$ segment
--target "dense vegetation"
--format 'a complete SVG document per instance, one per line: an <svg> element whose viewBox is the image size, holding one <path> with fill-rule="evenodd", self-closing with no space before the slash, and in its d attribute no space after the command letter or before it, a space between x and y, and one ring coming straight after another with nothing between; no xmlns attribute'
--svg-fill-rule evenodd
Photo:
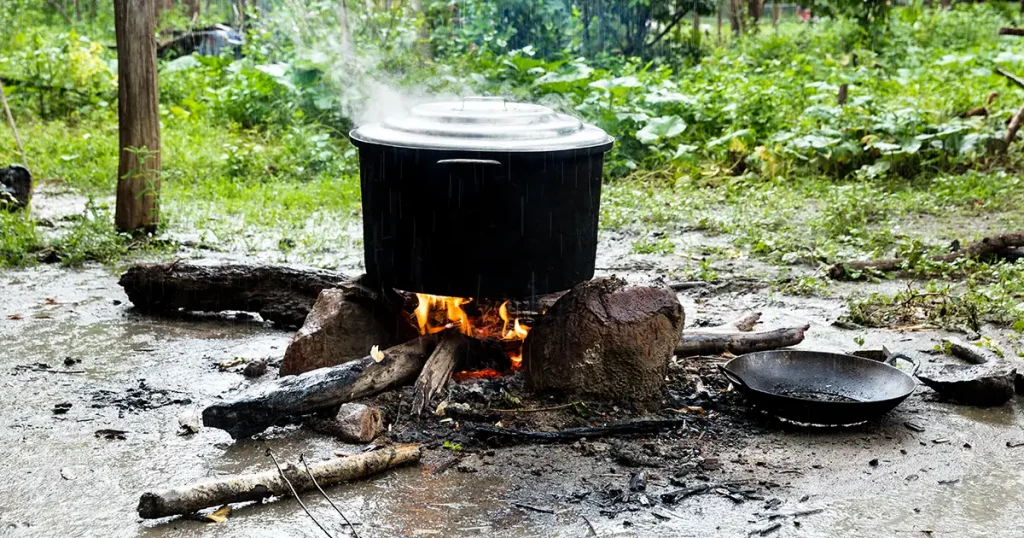
<svg viewBox="0 0 1024 538"><path fill-rule="evenodd" d="M630 234L636 254L678 255L678 278L717 278L716 260L752 255L786 268L779 289L789 293L829 293L817 268L846 259L898 255L915 258L947 248L949 240L971 241L989 232L1023 229L1020 148L1000 142L1008 119L1024 103L1024 92L994 72L997 66L1024 73L1024 40L997 36L997 28L1017 23L1017 2L955 3L952 10L925 8L920 0L890 10L887 2L803 2L824 17L809 23L787 13L778 27L748 20L740 36L718 28L711 1L424 0L419 13L407 2L347 2L348 32L339 21L337 0L274 0L248 12L244 55L190 56L160 60L165 230L156 241L118 237L109 221L117 164L116 75L112 17L106 4L76 22L35 1L15 0L0 4L0 68L34 174L49 186L90 197L86 212L61 223L41 223L26 214L0 214L0 266L26 264L47 256L74 265L87 260L114 261L136 248L160 249L182 241L207 248L279 253L279 258L331 265L340 247L354 242L350 229L359 212L356 155L345 134L355 123L379 117L421 97L493 94L547 104L597 124L618 138L609 159L602 227ZM856 321L871 324L911 323L923 308L930 322L960 327L990 320L1024 326L1024 267L1020 264L968 264L916 267L921 275L942 277L898 294L870 296L853 304ZM21 160L8 130L0 128L0 163ZM682 230L725 237L714 248L680 239ZM159 24L164 33L191 24L183 13L167 11ZM216 1L198 24L230 19L230 5ZM963 112L985 105L989 114L963 118ZM836 104L841 85L848 87L846 104ZM694 10L702 16L698 32L691 29Z"/></svg>

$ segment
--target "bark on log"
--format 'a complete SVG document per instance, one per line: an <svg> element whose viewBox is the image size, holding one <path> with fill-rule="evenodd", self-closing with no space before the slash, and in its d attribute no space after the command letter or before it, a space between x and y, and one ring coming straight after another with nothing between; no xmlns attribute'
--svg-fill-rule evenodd
<svg viewBox="0 0 1024 538"><path fill-rule="evenodd" d="M585 395L643 404L661 398L669 359L682 332L684 319L683 309L672 290L665 288L628 287L621 279L595 279L578 285L558 300L535 324L524 343L523 369L528 387L533 390Z"/></svg>
<svg viewBox="0 0 1024 538"><path fill-rule="evenodd" d="M338 284L336 289L326 289L321 292L308 316L286 350L280 369L280 376L294 375L321 368L334 366L364 357L374 345L382 349L405 342L415 337L419 333L402 310L402 300L395 292L376 289L364 275L351 282Z"/></svg>
<svg viewBox="0 0 1024 538"><path fill-rule="evenodd" d="M948 263L963 258L981 259L1013 248L1024 246L1024 232L1015 232L985 238L954 252L929 258L933 262ZM830 278L837 280L862 278L865 271L882 272L890 272L903 270L907 260L897 258L889 259L836 263L827 270ZM854 277L851 273L858 274Z"/></svg>
<svg viewBox="0 0 1024 538"><path fill-rule="evenodd" d="M132 303L141 311L150 313L175 312L181 309L188 311L215 312L230 310L257 312L265 319L285 327L298 327L303 322L321 291L338 285L348 279L340 273L322 270L289 268L276 266L242 265L203 266L184 263L142 264L131 267L119 280Z"/></svg>
<svg viewBox="0 0 1024 538"><path fill-rule="evenodd" d="M140 518L153 519L192 513L202 509L225 504L258 501L274 496L286 497L292 493L279 471L275 470L220 479L167 490L145 493L141 496L137 510ZM400 445L347 457L333 459L323 462L310 464L310 472L322 488L348 481L367 477L397 466L418 461L421 455L419 445ZM298 492L315 489L315 486L303 468L289 463L283 467L284 474Z"/></svg>
<svg viewBox="0 0 1024 538"><path fill-rule="evenodd" d="M739 355L752 352L773 350L796 345L802 342L809 325L805 325L801 327L779 329L759 332L719 332L685 333L675 349L676 356L682 358L703 355L719 355L727 351L735 355Z"/></svg>
<svg viewBox="0 0 1024 538"><path fill-rule="evenodd" d="M465 354L467 337L457 332L445 332L435 349L426 362L415 383L414 389L414 396L411 411L411 415L420 415L451 378L461 354Z"/></svg>
<svg viewBox="0 0 1024 538"><path fill-rule="evenodd" d="M344 442L351 443L366 443L371 441L384 431L383 415L379 408L351 402L342 405L336 417L331 419L310 418L304 424L316 432L333 436Z"/></svg>
<svg viewBox="0 0 1024 538"><path fill-rule="evenodd" d="M384 357L380 362L369 356L334 367L315 370L296 376L284 377L253 393L208 407L202 412L204 426L225 430L235 439L247 437L260 432L284 419L334 407L360 398L369 397L395 387L411 383L420 372L437 342L435 335L418 338L383 351Z"/></svg>

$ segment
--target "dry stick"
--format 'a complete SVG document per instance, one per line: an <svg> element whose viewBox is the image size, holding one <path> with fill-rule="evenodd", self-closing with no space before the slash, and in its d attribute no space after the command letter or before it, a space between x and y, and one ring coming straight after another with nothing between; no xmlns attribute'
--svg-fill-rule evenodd
<svg viewBox="0 0 1024 538"><path fill-rule="evenodd" d="M1017 86L1024 87L1024 79L1021 78L999 67L995 67L995 71L1017 85Z"/></svg>
<svg viewBox="0 0 1024 538"><path fill-rule="evenodd" d="M15 122L7 101L2 81L0 81L0 103L2 103L7 119L9 125L11 129L17 146L22 158L23 164L28 168L28 163Z"/></svg>
<svg viewBox="0 0 1024 538"><path fill-rule="evenodd" d="M809 325L798 327L783 328L769 331L751 332L722 332L684 333L683 337L677 345L674 351L675 355L682 358L705 355L719 355L727 351L737 355L754 352L773 350L793 346L802 342Z"/></svg>
<svg viewBox="0 0 1024 538"><path fill-rule="evenodd" d="M1001 252L1011 248L1024 246L1024 232L1014 232L985 238L954 252L929 258L930 262L947 263L963 258L979 258ZM850 279L855 280L863 277L864 275L851 276L851 273L859 273L869 270L877 272L890 272L902 270L907 261L906 259L895 258L877 260L845 262L835 264L828 269L829 277L836 280Z"/></svg>
<svg viewBox="0 0 1024 538"><path fill-rule="evenodd" d="M271 449L268 446L266 453L274 462L281 477L288 486L297 502L314 522L329 538L334 538L331 534L312 514L298 495L294 487L288 479Z"/></svg>
<svg viewBox="0 0 1024 538"><path fill-rule="evenodd" d="M300 454L300 461L303 465L306 472L312 482L316 488L321 494L338 513L349 528L355 538L360 538L355 528L342 511L337 507L333 501L320 486L311 472L303 454Z"/></svg>

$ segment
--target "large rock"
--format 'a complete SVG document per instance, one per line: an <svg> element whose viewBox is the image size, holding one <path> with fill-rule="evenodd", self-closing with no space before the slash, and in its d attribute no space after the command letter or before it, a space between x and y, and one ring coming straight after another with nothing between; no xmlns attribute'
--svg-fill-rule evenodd
<svg viewBox="0 0 1024 538"><path fill-rule="evenodd" d="M524 344L523 368L528 388L539 391L550 391L605 398L623 402L650 403L660 398L663 392L669 360L681 336L684 323L684 311L673 291L666 288L632 287L616 278L594 280L580 284L563 296L535 323Z"/></svg>
<svg viewBox="0 0 1024 538"><path fill-rule="evenodd" d="M1002 405L1014 397L1017 368L1003 361L975 365L957 364L947 364L924 369L916 375L923 383L937 392L941 398L964 404L985 407Z"/></svg>
<svg viewBox="0 0 1024 538"><path fill-rule="evenodd" d="M369 284L365 275L354 281L342 284L337 288L322 290L305 321L286 350L280 370L280 376L295 375L319 368L334 366L367 356L372 346L377 345L381 350L414 338L418 333L408 317L401 309L402 300L393 292L379 291Z"/></svg>

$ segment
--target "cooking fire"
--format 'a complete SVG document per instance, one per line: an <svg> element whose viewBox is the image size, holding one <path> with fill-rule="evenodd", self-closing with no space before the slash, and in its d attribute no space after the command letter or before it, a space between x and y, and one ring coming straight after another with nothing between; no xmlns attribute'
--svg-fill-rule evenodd
<svg viewBox="0 0 1024 538"><path fill-rule="evenodd" d="M522 359L522 344L531 329L517 317L509 316L509 301L502 302L497 308L477 302L472 298L450 297L416 293L417 305L412 315L421 335L434 334L449 328L457 330L464 335L480 339L493 339L500 340L512 363L513 369L519 369ZM458 377L484 377L498 376L497 372L485 370L480 372L459 373Z"/></svg>

